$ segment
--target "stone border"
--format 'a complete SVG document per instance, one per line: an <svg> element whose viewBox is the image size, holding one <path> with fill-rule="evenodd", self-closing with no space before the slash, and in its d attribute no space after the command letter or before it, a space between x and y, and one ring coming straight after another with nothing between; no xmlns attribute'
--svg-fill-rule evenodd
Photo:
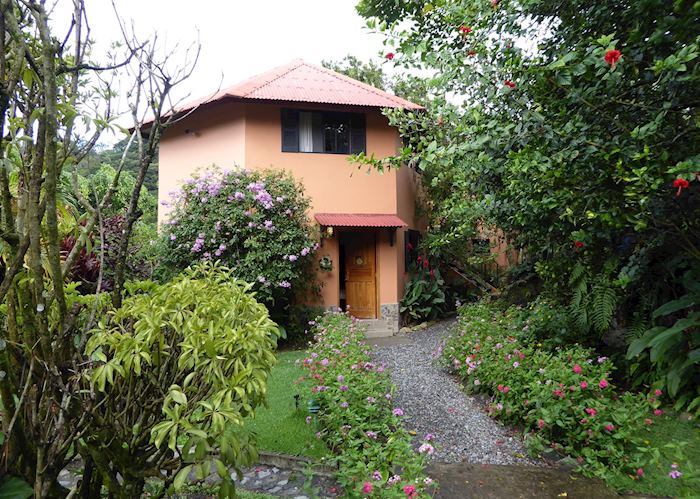
<svg viewBox="0 0 700 499"><path fill-rule="evenodd" d="M310 458L302 456L296 456L273 452L259 451L258 464L277 467L302 472L311 469L313 474L329 478L333 478L337 472L339 468L329 465L316 465L314 460Z"/></svg>

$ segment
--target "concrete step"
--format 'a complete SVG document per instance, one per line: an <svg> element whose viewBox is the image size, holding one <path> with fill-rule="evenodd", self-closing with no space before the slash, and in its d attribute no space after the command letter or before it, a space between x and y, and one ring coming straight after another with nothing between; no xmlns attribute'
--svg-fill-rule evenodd
<svg viewBox="0 0 700 499"><path fill-rule="evenodd" d="M397 332L393 326L393 329L387 321L380 319L362 319L357 322L367 329L365 335L368 338L384 337L391 336Z"/></svg>

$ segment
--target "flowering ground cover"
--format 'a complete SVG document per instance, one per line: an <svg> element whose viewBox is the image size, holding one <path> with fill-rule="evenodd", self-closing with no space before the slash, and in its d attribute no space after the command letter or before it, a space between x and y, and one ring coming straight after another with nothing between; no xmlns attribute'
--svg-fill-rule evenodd
<svg viewBox="0 0 700 499"><path fill-rule="evenodd" d="M489 411L495 417L509 423L523 426L526 444L532 453L540 454L549 447L576 460L584 474L598 476L608 480L627 475L643 481L646 471L663 463L662 453L657 442L651 441L652 430L664 413L660 406L664 396L661 390L653 389L649 395L618 392L610 380L613 367L608 358L597 356L592 350L574 344L566 347L548 348L541 343L522 341L519 330L506 320L504 314L485 304L476 304L462 308L458 326L446 345L443 356L463 380L468 391L491 395ZM675 462L676 468L666 470L668 478L684 481L694 480L694 476L684 476L681 463ZM681 460L682 454L676 453L677 461Z"/></svg>
<svg viewBox="0 0 700 499"><path fill-rule="evenodd" d="M294 455L302 455L315 458L322 458L330 453L322 440L316 438L314 429L304 421L308 413L306 403L309 385L298 380L304 373L297 361L304 358L305 351L284 351L277 354L277 363L272 370L268 383L267 398L267 406L258 409L254 418L246 419L244 426L245 430L255 432L258 450L268 451ZM294 395L299 395L298 408Z"/></svg>
<svg viewBox="0 0 700 499"><path fill-rule="evenodd" d="M315 341L303 363L308 372L307 378L313 381L312 395L319 405L318 422L320 429L318 435L335 454L333 459L339 466L337 479L349 497L404 498L418 497L431 486L432 481L423 471L426 456L433 453L432 435L426 435L416 452L411 446L411 437L402 422L403 410L392 405L392 388L389 377L383 366L372 362L370 348L362 342L364 335L352 319L341 313L330 313L319 318L315 328Z"/></svg>

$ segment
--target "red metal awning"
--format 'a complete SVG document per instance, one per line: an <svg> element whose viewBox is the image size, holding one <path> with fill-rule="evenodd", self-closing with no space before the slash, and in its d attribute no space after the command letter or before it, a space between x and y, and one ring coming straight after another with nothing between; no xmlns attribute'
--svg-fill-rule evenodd
<svg viewBox="0 0 700 499"><path fill-rule="evenodd" d="M358 214L336 213L319 213L315 214L316 221L323 226L350 227L382 227L389 228L404 227L408 225L396 215L392 214Z"/></svg>

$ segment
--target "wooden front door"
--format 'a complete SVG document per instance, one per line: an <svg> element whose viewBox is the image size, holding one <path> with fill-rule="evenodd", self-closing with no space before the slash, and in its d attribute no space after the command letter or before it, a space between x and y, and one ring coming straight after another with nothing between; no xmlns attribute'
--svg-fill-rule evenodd
<svg viewBox="0 0 700 499"><path fill-rule="evenodd" d="M352 316L359 318L376 318L377 301L376 294L376 266L375 233L350 233L345 246L345 279L346 303Z"/></svg>

